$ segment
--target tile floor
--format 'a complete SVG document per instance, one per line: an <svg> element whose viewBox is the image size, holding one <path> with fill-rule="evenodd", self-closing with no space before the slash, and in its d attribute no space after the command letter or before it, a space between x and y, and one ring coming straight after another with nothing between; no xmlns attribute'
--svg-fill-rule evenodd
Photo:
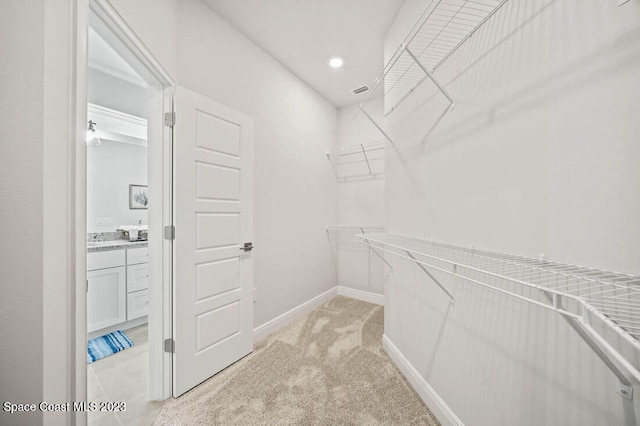
<svg viewBox="0 0 640 426"><path fill-rule="evenodd" d="M126 401L126 411L117 413L101 412L88 412L88 422L90 426L112 425L150 425L164 403L160 401L148 401L147 397L148 375L148 343L147 324L124 331L134 344L131 348L89 364L87 368L88 392L88 400L96 402L107 401Z"/></svg>

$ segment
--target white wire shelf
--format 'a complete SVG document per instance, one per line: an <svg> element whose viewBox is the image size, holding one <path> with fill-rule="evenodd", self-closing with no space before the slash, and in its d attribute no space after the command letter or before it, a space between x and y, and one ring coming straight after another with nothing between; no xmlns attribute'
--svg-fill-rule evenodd
<svg viewBox="0 0 640 426"><path fill-rule="evenodd" d="M453 295L432 276L429 271L435 270L447 273L492 290L515 297L556 312L579 325L590 339L590 347L594 341L630 373L636 382L640 384L640 371L614 348L608 342L602 335L591 326L591 319L595 317L631 345L636 352L640 355L640 276L630 275L506 254L464 248L384 233L367 233L363 235L356 235L375 251L381 251L402 257L418 264L454 302Z"/></svg>
<svg viewBox="0 0 640 426"><path fill-rule="evenodd" d="M384 232L384 227L375 225L329 225L326 229L327 235L329 240L339 244L343 248L347 247L352 248L360 249L364 248L359 239L355 238L356 234L364 235L370 233L379 233Z"/></svg>
<svg viewBox="0 0 640 426"><path fill-rule="evenodd" d="M394 110L426 79L430 79L449 101L449 109L453 109L453 99L431 74L445 61L495 13L509 0L431 0L416 23L397 50L387 63L382 72L371 86L370 99L378 94L380 90L384 90L385 116Z"/></svg>
<svg viewBox="0 0 640 426"><path fill-rule="evenodd" d="M347 232L353 234L380 233L384 231L384 227L375 225L328 225L326 229L328 233L329 232L335 233L336 232Z"/></svg>
<svg viewBox="0 0 640 426"><path fill-rule="evenodd" d="M380 140L354 145L350 145L327 151L326 155L331 164L337 179L344 179L362 177L371 177L382 176L384 173L384 153L387 142L386 140Z"/></svg>

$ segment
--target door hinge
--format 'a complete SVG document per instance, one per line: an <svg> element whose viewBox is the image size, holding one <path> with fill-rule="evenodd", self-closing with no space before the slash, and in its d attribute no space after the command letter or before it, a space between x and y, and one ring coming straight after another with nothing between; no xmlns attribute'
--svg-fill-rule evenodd
<svg viewBox="0 0 640 426"><path fill-rule="evenodd" d="M164 114L164 122L165 126L172 127L174 127L176 122L176 113L174 112L169 112Z"/></svg>
<svg viewBox="0 0 640 426"><path fill-rule="evenodd" d="M164 352L171 353L175 353L175 341L171 338L169 338L164 340Z"/></svg>
<svg viewBox="0 0 640 426"><path fill-rule="evenodd" d="M175 240L175 226L165 226L164 229L164 239L167 240Z"/></svg>

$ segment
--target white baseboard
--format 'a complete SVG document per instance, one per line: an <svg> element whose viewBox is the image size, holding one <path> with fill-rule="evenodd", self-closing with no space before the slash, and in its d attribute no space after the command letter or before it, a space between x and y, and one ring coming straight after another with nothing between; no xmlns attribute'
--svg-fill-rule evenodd
<svg viewBox="0 0 640 426"><path fill-rule="evenodd" d="M337 287L334 287L329 290L292 309L273 319L253 329L253 341L256 342L281 329L289 324L293 321L305 315L331 299L338 294Z"/></svg>
<svg viewBox="0 0 640 426"><path fill-rule="evenodd" d="M342 286L337 286L337 294L340 295L375 304L384 305L384 295L374 293L365 291Z"/></svg>
<svg viewBox="0 0 640 426"><path fill-rule="evenodd" d="M383 337L383 347L388 355L423 401L437 418L443 426L464 426L464 424L455 414L422 376L385 334Z"/></svg>

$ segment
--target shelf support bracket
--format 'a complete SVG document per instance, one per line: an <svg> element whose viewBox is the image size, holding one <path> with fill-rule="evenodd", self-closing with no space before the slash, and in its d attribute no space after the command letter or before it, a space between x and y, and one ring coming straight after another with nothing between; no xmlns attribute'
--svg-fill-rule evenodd
<svg viewBox="0 0 640 426"><path fill-rule="evenodd" d="M604 351L594 340L587 331L586 332L579 320L563 315L562 316L569 325L607 366L618 379L620 383L620 387L617 391L620 395L628 399L632 399L632 385L623 372L618 367L615 363L613 363ZM561 297L556 293L551 293L543 290L544 297L552 304L555 309L562 309ZM588 312L585 310L583 317L585 325L589 326Z"/></svg>
<svg viewBox="0 0 640 426"><path fill-rule="evenodd" d="M602 350L607 352L621 365L628 371L633 378L636 384L640 383L640 372L614 348L596 331L589 325L585 324L583 326L591 341L597 341L598 347L605 348ZM621 383L626 385L627 383L631 384L625 376L624 380L621 379ZM610 361L604 361L604 357L603 360L608 366L613 363ZM607 354L603 355L608 359Z"/></svg>
<svg viewBox="0 0 640 426"><path fill-rule="evenodd" d="M391 264L374 248L370 245L369 246L370 250L379 258L392 270L393 270L393 268Z"/></svg>
<svg viewBox="0 0 640 426"><path fill-rule="evenodd" d="M334 172L334 174L336 177L336 179L339 179L338 171L336 168L336 167L331 160L331 155L328 151L326 154L326 156Z"/></svg>
<svg viewBox="0 0 640 426"><path fill-rule="evenodd" d="M421 62L412 52L406 45L403 45L403 48L423 71L425 74L434 84L447 99L450 103L449 110L454 110L455 106L453 99L443 86L435 78L431 72L424 67Z"/></svg>
<svg viewBox="0 0 640 426"><path fill-rule="evenodd" d="M390 137L381 127L367 112L364 108L363 104L360 104L359 108L365 115L368 119L383 135L387 140L394 148L397 152L397 149L393 141Z"/></svg>
<svg viewBox="0 0 640 426"><path fill-rule="evenodd" d="M411 252L405 250L406 254L412 259L413 259L415 264L427 274L441 289L444 292L449 296L451 306L455 306L455 300L452 294L425 268L426 267L419 262L418 262Z"/></svg>
<svg viewBox="0 0 640 426"><path fill-rule="evenodd" d="M366 244L373 253L378 257L392 270L393 270L393 268L391 264L384 258L384 256L379 253L378 252L371 244L369 240L367 239L363 228L361 227L360 229L363 236L363 238Z"/></svg>
<svg viewBox="0 0 640 426"><path fill-rule="evenodd" d="M364 144L361 144L361 150L366 161L369 172L369 174L372 174L372 171L366 151L364 147Z"/></svg>

